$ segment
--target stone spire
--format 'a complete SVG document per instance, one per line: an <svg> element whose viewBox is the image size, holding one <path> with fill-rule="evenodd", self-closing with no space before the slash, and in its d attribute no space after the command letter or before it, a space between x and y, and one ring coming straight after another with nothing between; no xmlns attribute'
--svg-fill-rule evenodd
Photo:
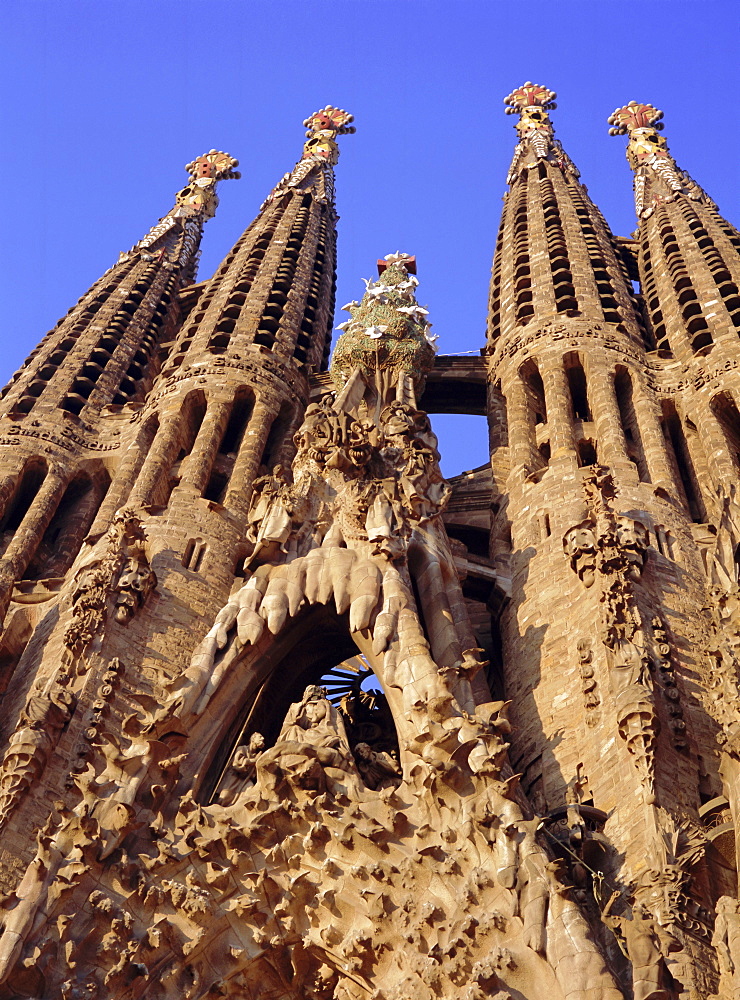
<svg viewBox="0 0 740 1000"><path fill-rule="evenodd" d="M194 281L197 252L204 222L214 217L219 203L216 193L217 182L226 179L239 179L241 175L237 170L238 161L226 153L213 149L185 166L190 178L188 184L177 193L175 206L130 251L119 256L119 263L130 259L139 253L144 259L153 259L157 253L161 253L173 263L179 263L183 269L188 268L188 273L181 276L184 285L187 277Z"/></svg>
<svg viewBox="0 0 740 1000"><path fill-rule="evenodd" d="M177 333L144 414L144 427L157 428L133 444L129 462L113 483L100 523L125 501L138 506L190 511L195 500L210 505L199 530L214 557L226 565L241 533L254 478L281 461L288 461L293 439L309 397L309 370L326 367L333 321L335 277L335 213L333 199L333 166L338 156L336 136L354 131L349 113L329 106L307 118L307 138L299 164L280 181L211 279L203 284L186 320ZM197 165L196 177L178 200L181 212L202 198L205 212L212 203L200 185L221 163ZM185 550L190 541L184 536L173 543ZM223 511L232 519L225 529Z"/></svg>
<svg viewBox="0 0 740 1000"><path fill-rule="evenodd" d="M268 204L288 190L302 191L311 190L316 198L333 203L334 195L333 172L331 168L337 164L339 156L339 147L335 140L338 135L352 134L357 130L350 124L354 117L344 110L328 105L308 117L303 124L307 128L302 157L291 172L286 174L269 196L264 204Z"/></svg>
<svg viewBox="0 0 740 1000"><path fill-rule="evenodd" d="M555 136L548 112L556 107L554 91L528 81L505 98L506 113L520 116L515 128L519 138L507 179L509 184L494 262L491 290L489 337L492 341L534 321L556 316L582 317L616 326L637 344L642 345L641 317L629 281L627 261L597 207L591 201L576 168Z"/></svg>
<svg viewBox="0 0 740 1000"><path fill-rule="evenodd" d="M692 178L676 164L661 133L663 112L648 104L631 101L609 116L610 134L628 136L627 159L634 172L635 203L639 222L639 265L640 279L656 346L664 356L673 355L687 359L698 353L706 354L725 339L729 351L735 351L740 323L740 234L719 213L715 204Z"/></svg>
<svg viewBox="0 0 740 1000"><path fill-rule="evenodd" d="M335 223L333 167L338 158L337 136L354 132L351 115L330 105L306 119L307 137L302 156L294 169L283 177L264 202L256 219L246 230L208 284L188 323L183 327L166 366L166 375L189 364L201 364L204 358L264 349L266 353L293 368L302 365L326 368L333 318L335 262Z"/></svg>
<svg viewBox="0 0 740 1000"><path fill-rule="evenodd" d="M33 411L34 415L59 409L74 415L93 412L110 403L121 404L140 398L156 374L150 369L153 352L178 320L177 292L193 280L204 220L213 217L218 201L214 190L219 180L240 176L234 169L238 162L227 154L213 150L187 165L190 181L176 196L175 206L129 252L121 254L117 263L102 276L50 332L5 389L2 411L17 418Z"/></svg>
<svg viewBox="0 0 740 1000"><path fill-rule="evenodd" d="M537 161L550 159L561 164L566 164L578 177L578 172L563 150L559 142L554 136L554 130L548 112L557 108L556 93L540 85L534 84L528 81L505 98L506 114L518 114L520 118L515 127L519 138L507 179L507 184L512 184L521 171L530 166L536 165Z"/></svg>

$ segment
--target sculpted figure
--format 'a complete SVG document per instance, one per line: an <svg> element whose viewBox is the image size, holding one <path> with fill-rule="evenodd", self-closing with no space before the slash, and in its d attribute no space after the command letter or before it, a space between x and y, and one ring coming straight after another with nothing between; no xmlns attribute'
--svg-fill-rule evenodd
<svg viewBox="0 0 740 1000"><path fill-rule="evenodd" d="M369 745L361 742L354 747L354 757L364 783L367 787L376 790L397 786L401 780L401 774L399 766L388 753L373 751Z"/></svg>
<svg viewBox="0 0 740 1000"><path fill-rule="evenodd" d="M143 606L147 597L156 584L157 579L155 574L150 568L142 546L138 545L127 557L118 582L118 592L114 614L115 620L122 624L127 624L134 616L137 610Z"/></svg>
<svg viewBox="0 0 740 1000"><path fill-rule="evenodd" d="M716 949L721 977L733 991L732 996L740 996L740 901L728 896L723 896L718 901L716 907L716 917L712 942L712 946Z"/></svg>
<svg viewBox="0 0 740 1000"><path fill-rule="evenodd" d="M232 804L242 790L254 784L257 759L264 749L265 741L262 733L256 732L251 735L248 745L238 747L235 751L226 774L221 783L218 799L219 804L227 806Z"/></svg>
<svg viewBox="0 0 740 1000"><path fill-rule="evenodd" d="M306 456L320 464L325 464L331 455L343 442L343 429L339 416L333 409L331 397L326 396L318 403L312 403L307 407L303 423L296 434L294 439L299 451L305 452Z"/></svg>
<svg viewBox="0 0 740 1000"><path fill-rule="evenodd" d="M261 476L254 481L247 521L246 537L253 542L257 541L260 528L266 517L272 503L284 483L284 472L282 466L278 464L273 469L272 474Z"/></svg>
<svg viewBox="0 0 740 1000"><path fill-rule="evenodd" d="M614 932L632 964L634 1000L672 1000L674 995L672 989L673 983L663 955L679 949L679 945L653 918L643 906L635 904L631 918L611 915L611 908L620 895L619 891L615 891L605 905L601 917L602 922Z"/></svg>
<svg viewBox="0 0 740 1000"><path fill-rule="evenodd" d="M359 784L343 721L336 709L328 700L325 689L316 685L309 685L300 701L290 706L275 746L261 753L256 760L257 779L260 786L274 791L282 777L288 777L294 785L317 794L326 790L328 778L352 783L354 792L359 791Z"/></svg>
<svg viewBox="0 0 740 1000"><path fill-rule="evenodd" d="M650 697L650 683L648 659L644 652L634 643L626 639L616 639L612 646L613 657L612 662L613 666L610 676L612 690L619 703L622 699L628 688L638 687L643 689L645 696Z"/></svg>
<svg viewBox="0 0 740 1000"><path fill-rule="evenodd" d="M381 413L381 424L385 437L390 444L403 448L407 440L413 434L415 410L407 404L395 401L383 409Z"/></svg>
<svg viewBox="0 0 740 1000"><path fill-rule="evenodd" d="M128 624L156 584L157 579L149 564L145 546L146 537L137 514L129 508L121 508L114 516L108 531L96 541L88 555L79 563L75 575L72 596L72 616L64 634L65 645L78 655L104 625L106 604L111 593L116 593L115 620L123 624Z"/></svg>
<svg viewBox="0 0 740 1000"><path fill-rule="evenodd" d="M596 542L593 523L588 520L575 525L567 531L563 539L564 550L570 561L572 568L586 588L591 587L595 581L596 563Z"/></svg>
<svg viewBox="0 0 740 1000"><path fill-rule="evenodd" d="M616 516L616 533L619 546L628 564L628 574L632 580L638 580L642 573L649 543L649 533L642 523L624 514Z"/></svg>
<svg viewBox="0 0 740 1000"><path fill-rule="evenodd" d="M336 749L345 749L348 745L344 725L336 709L328 700L326 690L319 685L310 685L305 690L302 700L292 705L287 714L278 739L278 743L288 742L307 743L317 747Z"/></svg>

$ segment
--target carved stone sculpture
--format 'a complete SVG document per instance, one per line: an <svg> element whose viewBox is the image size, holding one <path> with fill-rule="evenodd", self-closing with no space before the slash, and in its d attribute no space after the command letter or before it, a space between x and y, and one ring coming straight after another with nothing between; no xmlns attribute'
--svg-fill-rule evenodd
<svg viewBox="0 0 740 1000"><path fill-rule="evenodd" d="M627 956L632 964L632 986L635 1000L674 1000L673 981L666 964L666 956L680 946L639 903L634 905L631 917L611 915L611 910L620 893L616 890L603 908L601 919L621 940Z"/></svg>
<svg viewBox="0 0 740 1000"><path fill-rule="evenodd" d="M579 577L585 587L591 587L595 581L596 563L596 542L593 522L585 521L567 530L563 540L564 550L570 561L572 569Z"/></svg>

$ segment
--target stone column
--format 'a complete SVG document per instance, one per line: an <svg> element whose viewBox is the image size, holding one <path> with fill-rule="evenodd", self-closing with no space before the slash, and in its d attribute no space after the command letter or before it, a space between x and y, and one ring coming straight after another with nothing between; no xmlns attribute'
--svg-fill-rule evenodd
<svg viewBox="0 0 740 1000"><path fill-rule="evenodd" d="M0 520L4 517L18 484L25 460L21 460L15 471L5 475L0 483Z"/></svg>
<svg viewBox="0 0 740 1000"><path fill-rule="evenodd" d="M13 586L22 577L55 513L67 484L67 477L53 468L48 473L8 546L0 565L0 616L4 616L11 598Z"/></svg>
<svg viewBox="0 0 740 1000"><path fill-rule="evenodd" d="M241 445L233 467L224 502L226 508L241 517L246 517L253 482L257 474L273 421L277 418L277 413L263 401L258 398L241 441Z"/></svg>
<svg viewBox="0 0 740 1000"><path fill-rule="evenodd" d="M562 461L578 464L573 432L573 421L570 391L562 360L541 366L541 371L544 387L547 412L547 421L550 432L551 463Z"/></svg>
<svg viewBox="0 0 740 1000"><path fill-rule="evenodd" d="M169 414L160 427L154 439L152 447L147 456L130 496L130 503L134 506L145 506L151 502L157 486L163 474L171 468L177 455L180 442L180 431L182 416L179 407L177 412Z"/></svg>
<svg viewBox="0 0 740 1000"><path fill-rule="evenodd" d="M536 446L533 440L532 429L533 424L529 412L529 406L525 387L519 375L515 374L510 383L504 390L508 422L509 440L510 468L512 472L517 469L523 469L525 476L530 470L532 452Z"/></svg>
<svg viewBox="0 0 740 1000"><path fill-rule="evenodd" d="M632 401L638 426L643 444L645 459L652 483L656 485L661 485L671 491L674 486L674 478L658 413L657 402L649 396L641 383L633 374L632 384L633 388Z"/></svg>
<svg viewBox="0 0 740 1000"><path fill-rule="evenodd" d="M600 367L594 367L589 370L588 379L588 394L598 438L598 454L600 463L615 469L634 466L628 457L625 437L621 424L621 418L614 386L614 378L612 373Z"/></svg>
<svg viewBox="0 0 740 1000"><path fill-rule="evenodd" d="M91 535L99 534L107 530L111 523L115 512L124 505L136 480L158 432L158 428L152 428L146 425L140 431L135 440L131 442L115 475L106 496L101 505L90 529Z"/></svg>
<svg viewBox="0 0 740 1000"><path fill-rule="evenodd" d="M737 479L736 465L731 453L719 419L712 410L711 405L697 399L696 416L696 422L699 434L707 456L708 464L715 480L715 485L724 484L725 486L736 483Z"/></svg>
<svg viewBox="0 0 740 1000"><path fill-rule="evenodd" d="M192 489L200 496L204 492L234 405L233 401L213 401L209 403L206 414L189 456L184 459L180 477L180 485Z"/></svg>

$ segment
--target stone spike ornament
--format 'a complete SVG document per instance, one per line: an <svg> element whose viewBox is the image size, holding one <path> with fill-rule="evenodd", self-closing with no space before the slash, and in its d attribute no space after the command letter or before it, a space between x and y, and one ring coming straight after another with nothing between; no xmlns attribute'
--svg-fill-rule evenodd
<svg viewBox="0 0 740 1000"><path fill-rule="evenodd" d="M635 174L634 185L637 218L644 219L652 215L658 204L671 201L682 194L694 200L712 204L703 190L685 172L678 168L670 152L665 138L659 134L664 128L662 111L648 104L632 101L616 110L608 117L609 135L627 135L629 139L626 151L628 162Z"/></svg>

